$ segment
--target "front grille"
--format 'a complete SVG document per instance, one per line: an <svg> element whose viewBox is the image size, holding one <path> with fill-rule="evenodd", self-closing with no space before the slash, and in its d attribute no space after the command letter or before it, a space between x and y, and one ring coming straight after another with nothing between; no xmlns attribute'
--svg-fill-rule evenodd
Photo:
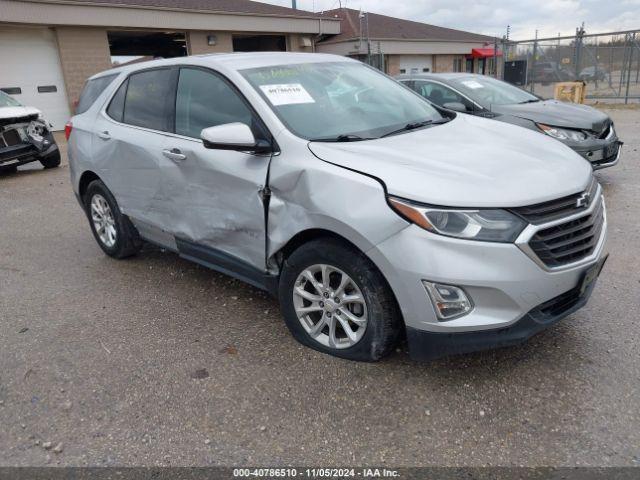
<svg viewBox="0 0 640 480"><path fill-rule="evenodd" d="M593 201L599 202L591 214L551 227L538 231L529 242L530 247L544 264L549 267L557 267L578 261L593 254L601 235L604 223L604 203L600 196Z"/></svg>
<svg viewBox="0 0 640 480"><path fill-rule="evenodd" d="M587 209L596 198L598 187L598 183L593 177L590 185L585 191L574 194L558 199L530 206L515 208L511 210L522 217L530 223L535 224L544 224L579 212ZM578 199L586 193L589 193L589 202L577 208Z"/></svg>

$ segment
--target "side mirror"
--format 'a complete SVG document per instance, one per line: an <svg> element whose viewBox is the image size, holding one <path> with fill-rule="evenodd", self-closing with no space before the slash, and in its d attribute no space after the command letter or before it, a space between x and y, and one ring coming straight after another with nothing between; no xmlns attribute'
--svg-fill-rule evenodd
<svg viewBox="0 0 640 480"><path fill-rule="evenodd" d="M459 102L449 102L443 104L443 108L463 113L467 113L468 110L464 104Z"/></svg>
<svg viewBox="0 0 640 480"><path fill-rule="evenodd" d="M271 147L270 143L263 140L257 141L248 125L238 122L210 127L202 130L201 138L206 149L213 149L239 151L257 153L267 153L271 152Z"/></svg>

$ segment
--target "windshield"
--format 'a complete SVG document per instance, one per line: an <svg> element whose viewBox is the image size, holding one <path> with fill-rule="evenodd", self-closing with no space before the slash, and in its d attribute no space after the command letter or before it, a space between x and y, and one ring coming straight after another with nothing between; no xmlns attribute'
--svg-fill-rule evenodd
<svg viewBox="0 0 640 480"><path fill-rule="evenodd" d="M512 85L508 83L484 76L470 76L452 80L452 84L461 92L484 107L490 109L492 105L504 105L535 102L540 101L540 98Z"/></svg>
<svg viewBox="0 0 640 480"><path fill-rule="evenodd" d="M242 70L242 74L267 102L278 116L293 133L308 140L319 140L337 138L352 140L378 138L411 124L441 120L442 116L427 102L400 84L363 64L352 62L328 62L285 65Z"/></svg>
<svg viewBox="0 0 640 480"><path fill-rule="evenodd" d="M18 107L22 106L21 103L14 99L4 92L0 90L0 107Z"/></svg>

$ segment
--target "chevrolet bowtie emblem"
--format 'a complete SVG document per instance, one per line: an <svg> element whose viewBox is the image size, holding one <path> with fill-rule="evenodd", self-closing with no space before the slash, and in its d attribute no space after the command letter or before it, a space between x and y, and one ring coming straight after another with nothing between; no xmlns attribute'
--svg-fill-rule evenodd
<svg viewBox="0 0 640 480"><path fill-rule="evenodd" d="M588 206L590 202L590 198L591 198L589 193L583 193L576 201L576 208L581 208L586 207Z"/></svg>

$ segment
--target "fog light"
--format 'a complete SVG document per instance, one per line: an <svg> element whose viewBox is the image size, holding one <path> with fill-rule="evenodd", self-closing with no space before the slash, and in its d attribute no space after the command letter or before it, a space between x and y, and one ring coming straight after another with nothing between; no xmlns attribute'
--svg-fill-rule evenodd
<svg viewBox="0 0 640 480"><path fill-rule="evenodd" d="M461 288L455 286L429 282L423 280L424 285L435 308L436 314L440 321L446 321L466 315L473 309L473 304L471 300Z"/></svg>

